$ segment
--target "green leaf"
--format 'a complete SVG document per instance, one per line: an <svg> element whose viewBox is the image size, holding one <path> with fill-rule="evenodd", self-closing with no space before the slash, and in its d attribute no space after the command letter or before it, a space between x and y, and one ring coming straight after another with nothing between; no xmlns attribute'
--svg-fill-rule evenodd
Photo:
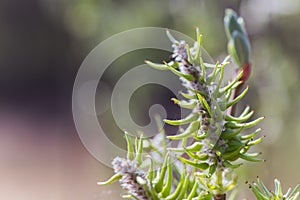
<svg viewBox="0 0 300 200"><path fill-rule="evenodd" d="M219 73L219 79L217 85L217 86L214 93L217 94L219 93L222 82L223 84L224 72L224 67L226 66L222 65L221 66Z"/></svg>
<svg viewBox="0 0 300 200"><path fill-rule="evenodd" d="M210 164L209 170L208 177L211 177L215 172L217 168L216 164L212 164L211 166Z"/></svg>
<svg viewBox="0 0 300 200"><path fill-rule="evenodd" d="M201 95L201 96L205 97L208 95L203 91L196 90L188 89L191 91L196 94L196 98L193 99L199 100L198 99L197 94Z"/></svg>
<svg viewBox="0 0 300 200"><path fill-rule="evenodd" d="M201 191L199 195L197 200L213 200L213 196L212 193L211 193L207 191Z"/></svg>
<svg viewBox="0 0 300 200"><path fill-rule="evenodd" d="M157 180L155 184L155 191L159 193L160 192L161 192L163 188L164 178L166 173L168 162L169 156L168 154L165 158L163 165L161 168L160 173L160 175Z"/></svg>
<svg viewBox="0 0 300 200"><path fill-rule="evenodd" d="M296 195L297 197L299 194L300 184L298 184L293 190L289 196L291 197Z"/></svg>
<svg viewBox="0 0 300 200"><path fill-rule="evenodd" d="M187 43L185 47L187 52L188 58L188 62L192 62L192 58L193 59L191 55L190 48L188 44Z"/></svg>
<svg viewBox="0 0 300 200"><path fill-rule="evenodd" d="M248 114L250 110L250 106L246 106L242 113L241 113L240 117L242 117Z"/></svg>
<svg viewBox="0 0 300 200"><path fill-rule="evenodd" d="M251 189L254 194L258 200L269 200L269 198L262 193L259 188L254 182L251 186Z"/></svg>
<svg viewBox="0 0 300 200"><path fill-rule="evenodd" d="M224 139L230 139L234 137L240 133L243 129L243 127L241 128L236 131L232 130L233 129L227 128L223 133L222 131L221 137Z"/></svg>
<svg viewBox="0 0 300 200"><path fill-rule="evenodd" d="M202 143L198 142L194 142L193 144L187 147L186 148L187 151L196 152L200 151L202 149L203 145Z"/></svg>
<svg viewBox="0 0 300 200"><path fill-rule="evenodd" d="M182 139L188 137L192 134L198 131L200 127L200 123L199 121L195 121L191 123L190 124L186 130L182 133L178 135L168 136L169 139L173 140L177 140Z"/></svg>
<svg viewBox="0 0 300 200"><path fill-rule="evenodd" d="M176 120L171 120L165 119L164 122L168 123L166 124L175 125L181 125L189 123L194 121L198 119L199 118L199 114L195 113L192 113L190 114L186 117L184 119Z"/></svg>
<svg viewBox="0 0 300 200"><path fill-rule="evenodd" d="M246 123L240 123L228 122L224 125L228 128L236 129L237 128L249 128L256 125L257 124L265 118L263 117L261 117L253 121Z"/></svg>
<svg viewBox="0 0 300 200"><path fill-rule="evenodd" d="M201 76L199 78L200 82L204 82L206 75L206 70L202 57L200 57L200 61L201 71Z"/></svg>
<svg viewBox="0 0 300 200"><path fill-rule="evenodd" d="M211 68L215 70L219 67L216 66L216 64L212 64L204 62L203 61L203 65L207 68Z"/></svg>
<svg viewBox="0 0 300 200"><path fill-rule="evenodd" d="M129 195L122 195L122 198L127 199L132 199L139 200L139 198L135 196L130 194L131 195L127 194Z"/></svg>
<svg viewBox="0 0 300 200"><path fill-rule="evenodd" d="M279 179L275 179L274 181L275 185L275 194L281 198L283 195L281 185L279 181L277 180Z"/></svg>
<svg viewBox="0 0 300 200"><path fill-rule="evenodd" d="M166 33L168 37L173 44L179 44L179 43L172 35L169 30L166 30Z"/></svg>
<svg viewBox="0 0 300 200"><path fill-rule="evenodd" d="M135 156L134 149L134 144L130 136L129 137L129 133L126 131L124 131L125 135L125 137L127 144L127 159L132 160L133 160Z"/></svg>
<svg viewBox="0 0 300 200"><path fill-rule="evenodd" d="M187 174L184 180L184 182L180 193L178 197L178 199L182 199L186 196L187 192L189 178L189 174Z"/></svg>
<svg viewBox="0 0 300 200"><path fill-rule="evenodd" d="M232 80L229 84L225 86L221 89L220 88L220 93L222 94L226 92L230 89L232 89L234 85L238 82L239 82L239 81L243 74L243 71L242 71L233 79L235 80Z"/></svg>
<svg viewBox="0 0 300 200"><path fill-rule="evenodd" d="M176 69L175 69L169 65L167 65L169 64L165 62L164 64L168 67L170 71L174 73L176 75L180 77L182 77L189 81L193 81L194 79L194 77L193 76L189 74L185 74L181 72Z"/></svg>
<svg viewBox="0 0 300 200"><path fill-rule="evenodd" d="M169 69L165 64L161 64L150 62L152 61L145 60L144 62L150 66L155 69L162 70L169 70Z"/></svg>
<svg viewBox="0 0 300 200"><path fill-rule="evenodd" d="M263 190L263 191L265 194L266 195L270 198L272 197L272 194L260 179L258 177L257 181L259 185Z"/></svg>
<svg viewBox="0 0 300 200"><path fill-rule="evenodd" d="M101 186L103 185L107 185L112 183L122 178L122 175L120 174L114 174L110 179L104 182L98 182L97 184Z"/></svg>
<svg viewBox="0 0 300 200"><path fill-rule="evenodd" d="M187 101L181 100L181 101L175 98L170 99L176 104L180 106L182 108L190 109L194 109L196 107L197 103L194 101Z"/></svg>
<svg viewBox="0 0 300 200"><path fill-rule="evenodd" d="M139 140L138 141L137 149L136 154L135 160L138 162L138 165L141 165L143 160L142 161L143 147L143 135L141 135Z"/></svg>
<svg viewBox="0 0 300 200"><path fill-rule="evenodd" d="M172 171L170 159L170 156L168 156L167 161L167 169L168 173L167 176L167 180L161 192L162 197L165 197L169 195L171 191L172 186L172 182L173 178L172 175Z"/></svg>
<svg viewBox="0 0 300 200"><path fill-rule="evenodd" d="M208 76L206 79L208 84L210 84L216 79L219 69L220 71L219 61L216 61L218 62L214 65L213 70ZM208 67L207 64L205 64L203 63L204 66Z"/></svg>
<svg viewBox="0 0 300 200"><path fill-rule="evenodd" d="M150 159L150 166L147 174L147 178L148 178L150 183L152 183L153 180L155 176L155 173L153 165L153 161L150 155L146 156ZM151 185L152 187L152 184Z"/></svg>
<svg viewBox="0 0 300 200"><path fill-rule="evenodd" d="M232 107L231 106L239 101L245 96L248 91L248 87L246 87L240 95L235 98L235 99L230 102L227 103L226 108Z"/></svg>
<svg viewBox="0 0 300 200"><path fill-rule="evenodd" d="M187 99L197 99L195 94L193 94L193 95L181 92L180 93L181 95Z"/></svg>
<svg viewBox="0 0 300 200"><path fill-rule="evenodd" d="M262 162L265 160L261 159L258 159L257 156L254 156L250 154L239 154L239 157L245 160L253 162Z"/></svg>
<svg viewBox="0 0 300 200"><path fill-rule="evenodd" d="M235 200L237 195L238 191L236 188L235 190L233 190L227 200Z"/></svg>
<svg viewBox="0 0 300 200"><path fill-rule="evenodd" d="M265 136L263 136L255 140L250 140L252 141L247 142L247 146L251 146L259 144L261 142Z"/></svg>
<svg viewBox="0 0 300 200"><path fill-rule="evenodd" d="M198 98L199 99L201 104L209 114L211 118L213 116L212 113L212 112L209 105L204 97L199 94L197 94Z"/></svg>
<svg viewBox="0 0 300 200"><path fill-rule="evenodd" d="M189 151L186 151L186 152L188 155L189 156L194 159L197 160L199 160L204 161L208 159L208 154L207 153L195 154Z"/></svg>
<svg viewBox="0 0 300 200"><path fill-rule="evenodd" d="M222 152L221 158L225 160L236 160L238 158L240 151L244 148L244 144L240 144L240 145L235 147L234 150L224 152L223 154ZM232 147L234 146L229 146Z"/></svg>
<svg viewBox="0 0 300 200"><path fill-rule="evenodd" d="M226 121L230 121L243 122L247 120L251 117L253 116L254 112L255 111L252 111L247 114L248 115L236 117L230 115L226 115L225 118Z"/></svg>
<svg viewBox="0 0 300 200"><path fill-rule="evenodd" d="M197 50L195 54L194 60L197 60L201 55L201 48L203 37L202 39L202 34L200 32L198 27L196 28L197 42Z"/></svg>
<svg viewBox="0 0 300 200"><path fill-rule="evenodd" d="M198 169L205 170L209 167L209 164L205 162L198 163L197 161L193 161L186 159L182 157L179 157L179 158L182 162L192 166Z"/></svg>
<svg viewBox="0 0 300 200"><path fill-rule="evenodd" d="M184 183L186 174L186 170L184 169L185 170L181 173L181 177L179 182L175 190L172 194L167 197L166 196L166 200L176 200L179 195L180 195L181 189Z"/></svg>
<svg viewBox="0 0 300 200"><path fill-rule="evenodd" d="M227 160L226 160L224 161L223 162L223 166L227 168L234 169L235 169L241 166L242 164L243 166L243 163L235 164L233 164Z"/></svg>
<svg viewBox="0 0 300 200"><path fill-rule="evenodd" d="M168 151L173 152L177 152L181 153L185 152L185 148L167 148Z"/></svg>
<svg viewBox="0 0 300 200"><path fill-rule="evenodd" d="M196 180L195 182L192 189L187 198L187 200L192 200L192 199L195 195L197 191L198 187L198 183Z"/></svg>

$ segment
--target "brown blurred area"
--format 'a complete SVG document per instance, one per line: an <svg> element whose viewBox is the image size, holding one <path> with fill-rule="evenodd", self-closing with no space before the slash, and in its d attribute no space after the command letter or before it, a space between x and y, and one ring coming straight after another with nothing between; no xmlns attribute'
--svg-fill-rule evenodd
<svg viewBox="0 0 300 200"><path fill-rule="evenodd" d="M19 200L55 200L120 199L120 189L117 184L104 187L97 186L97 181L107 179L113 171L103 165L89 154L82 144L77 134L72 117L72 89L77 71L86 55L100 42L112 35L131 28L147 26L158 26L177 30L194 37L194 27L198 26L204 34L204 47L216 60L224 58L226 54L226 41L223 25L224 8L237 8L237 0L218 1L214 0L190 0L186 1L172 0L163 1L79 0L70 1L64 0L1 0L0 5L0 199ZM261 150L268 161L261 164L247 164L240 170L241 194L245 189L245 197L248 189L242 183L246 180L254 180L257 175L264 179L267 185L271 185L274 177L280 178L286 187L300 182L300 162L298 158L300 142L299 124L300 114L300 86L299 82L300 72L300 38L300 3L296 0L281 1L255 0L245 0L241 2L240 13L245 19L253 49L254 72L249 83L251 88L243 103L252 105L258 116L267 116L261 125L267 138L261 146ZM112 139L121 143L123 139L119 134L120 130L114 123L109 110L100 117L105 120ZM111 89L123 71L115 67L108 71L103 79ZM161 102L169 102L170 94L160 90L155 97ZM153 55L136 55L136 59L142 63L146 58L158 56L155 52ZM132 59L126 59L123 64L127 70L132 64ZM139 116L143 116L144 108L138 106ZM148 122L146 116L141 123ZM151 98L148 99L145 104L151 103Z"/></svg>
<svg viewBox="0 0 300 200"><path fill-rule="evenodd" d="M102 199L105 195L106 199L118 199L119 195L116 189L101 190L96 184L100 178L105 178L113 172L102 165L90 155L81 143L74 127L71 110L71 103L72 87L76 72L85 56L88 52L88 48L83 48L64 26L62 20L54 20L46 13L47 8L43 7L43 2L31 0L27 1L15 1L5 0L0 2L0 117L0 199L22 200L35 200L42 199L46 200L89 199ZM107 198L108 193L111 198Z"/></svg>

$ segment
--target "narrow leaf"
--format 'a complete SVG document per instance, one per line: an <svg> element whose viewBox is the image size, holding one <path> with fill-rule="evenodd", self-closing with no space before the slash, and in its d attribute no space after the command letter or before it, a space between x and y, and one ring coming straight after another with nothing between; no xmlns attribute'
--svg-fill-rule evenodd
<svg viewBox="0 0 300 200"><path fill-rule="evenodd" d="M259 185L263 190L264 192L269 198L272 197L272 194L260 179L258 177L257 181Z"/></svg>
<svg viewBox="0 0 300 200"><path fill-rule="evenodd" d="M223 133L222 131L221 137L224 139L230 139L234 137L240 133L243 129L243 127L241 128L236 131L232 130L233 129L227 128Z"/></svg>
<svg viewBox="0 0 300 200"><path fill-rule="evenodd" d="M162 70L169 70L169 69L165 64L161 64L150 62L152 61L145 60L144 62L150 66L151 67L155 69Z"/></svg>
<svg viewBox="0 0 300 200"><path fill-rule="evenodd" d="M199 94L197 94L198 98L199 99L201 104L207 111L212 118L212 115L213 117L212 112L209 105L204 97Z"/></svg>
<svg viewBox="0 0 300 200"><path fill-rule="evenodd" d="M195 182L192 189L187 198L187 200L192 200L192 199L195 195L197 191L198 187L198 183L196 180Z"/></svg>
<svg viewBox="0 0 300 200"><path fill-rule="evenodd" d="M202 38L202 34L200 32L198 27L196 28L197 42L197 48L196 53L194 59L195 60L196 60L200 57L201 53Z"/></svg>
<svg viewBox="0 0 300 200"><path fill-rule="evenodd" d="M171 120L165 119L164 122L168 123L166 124L175 125L181 125L189 123L198 119L199 115L200 114L195 113L191 113L191 114L184 118L185 119L175 120Z"/></svg>
<svg viewBox="0 0 300 200"><path fill-rule="evenodd" d="M223 165L224 167L234 169L240 167L243 163L236 164L232 164L232 163L226 160L223 162Z"/></svg>
<svg viewBox="0 0 300 200"><path fill-rule="evenodd" d="M178 135L168 136L169 139L176 140L185 138L189 136L199 130L200 124L200 122L199 121L195 121L193 122L192 122L184 132Z"/></svg>
<svg viewBox="0 0 300 200"><path fill-rule="evenodd" d="M184 169L185 170L181 173L181 177L179 182L175 190L172 194L167 197L166 196L166 200L176 200L180 193L182 186L183 186L186 174L186 170Z"/></svg>
<svg viewBox="0 0 300 200"><path fill-rule="evenodd" d="M135 156L134 151L134 145L132 140L127 131L124 131L127 144L127 159L132 160L133 160Z"/></svg>
<svg viewBox="0 0 300 200"><path fill-rule="evenodd" d="M184 181L183 186L180 193L178 197L178 199L183 199L187 193L188 184L189 178L189 174L187 174Z"/></svg>
<svg viewBox="0 0 300 200"><path fill-rule="evenodd" d="M254 111L252 111L247 114L243 116L235 117L230 115L226 115L225 118L225 120L230 121L243 122L249 119L254 113Z"/></svg>
<svg viewBox="0 0 300 200"><path fill-rule="evenodd" d="M106 185L114 182L120 179L121 177L122 179L122 175L120 174L116 174L114 175L108 180L104 182L97 182L98 185L103 186L101 185Z"/></svg>
<svg viewBox="0 0 300 200"><path fill-rule="evenodd" d="M279 181L277 180L279 179L275 179L274 181L275 185L275 194L281 198L283 196L282 191L281 185Z"/></svg>
<svg viewBox="0 0 300 200"><path fill-rule="evenodd" d="M182 157L179 157L180 160L185 163L192 166L198 168L196 169L206 170L209 166L209 164L205 162L197 163L199 162L195 161L197 162L189 160Z"/></svg>
<svg viewBox="0 0 300 200"><path fill-rule="evenodd" d="M245 160L253 162L262 162L265 160L261 159L256 158L256 156L254 156L246 154L239 154L239 157Z"/></svg>
<svg viewBox="0 0 300 200"><path fill-rule="evenodd" d="M228 122L224 125L228 128L232 128L234 129L236 128L240 128L244 127L245 128L249 128L256 125L257 124L265 118L263 117L261 117L253 121L246 123L238 123Z"/></svg>
<svg viewBox="0 0 300 200"><path fill-rule="evenodd" d="M138 162L138 165L141 165L142 163L143 145L143 135L141 135L139 140L138 142L136 156L135 160Z"/></svg>
<svg viewBox="0 0 300 200"><path fill-rule="evenodd" d="M180 77L182 77L189 81L193 81L194 79L194 77L193 76L189 74L185 74L181 72L176 69L175 69L169 65L167 65L169 64L165 62L164 64L168 67L170 71L174 73L176 75Z"/></svg>
<svg viewBox="0 0 300 200"><path fill-rule="evenodd" d="M182 108L190 109L194 109L196 107L197 103L194 101L187 101L181 100L181 101L175 98L170 99L176 104L180 106Z"/></svg>
<svg viewBox="0 0 300 200"><path fill-rule="evenodd" d="M172 171L170 159L170 156L168 156L167 165L167 172L168 170L167 176L167 180L161 192L163 198L164 197L165 197L169 195L171 191L172 183L172 179L173 179L172 175Z"/></svg>
<svg viewBox="0 0 300 200"><path fill-rule="evenodd" d="M197 152L201 150L203 146L203 144L199 142L194 142L193 144L187 147L186 146L186 150L193 152Z"/></svg>
<svg viewBox="0 0 300 200"><path fill-rule="evenodd" d="M230 107L239 101L245 96L248 91L248 88L250 87L246 87L242 93L233 100L232 101L227 103L226 107L229 108Z"/></svg>
<svg viewBox="0 0 300 200"><path fill-rule="evenodd" d="M173 44L179 44L179 43L172 35L169 30L166 30L166 33L168 37Z"/></svg>
<svg viewBox="0 0 300 200"><path fill-rule="evenodd" d="M250 140L252 141L247 142L247 146L251 146L259 144L263 139L265 137L263 136L255 140Z"/></svg>
<svg viewBox="0 0 300 200"><path fill-rule="evenodd" d="M168 154L165 159L162 167L160 171L160 175L155 185L155 188L156 192L161 192L163 188L164 178L166 173L167 167L169 156Z"/></svg>
<svg viewBox="0 0 300 200"><path fill-rule="evenodd" d="M239 81L243 74L242 70L235 78L234 80L233 80L227 85L221 89L220 88L220 93L222 93L222 94L226 92L230 89L233 88L234 84L235 84Z"/></svg>

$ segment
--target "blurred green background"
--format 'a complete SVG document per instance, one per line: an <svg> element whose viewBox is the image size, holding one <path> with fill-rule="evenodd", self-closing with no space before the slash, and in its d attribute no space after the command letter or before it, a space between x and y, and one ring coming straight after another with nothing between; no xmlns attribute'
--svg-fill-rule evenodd
<svg viewBox="0 0 300 200"><path fill-rule="evenodd" d="M253 61L253 73L249 82L250 90L242 104L250 104L255 110L257 116L266 116L265 120L260 124L266 137L260 148L268 162L255 164L246 163L239 170L240 198L252 198L244 181L254 181L257 175L270 187L275 177L281 180L286 188L300 182L300 132L300 85L298 81L300 76L300 0L244 0L240 2L236 0L151 0L128 1L116 0L29 0L25 1L11 0L1 0L0 5L0 157L0 199L21 200L54 200L120 199L120 189L117 184L105 187L98 187L95 182L108 178L113 172L91 156L81 143L74 127L71 109L72 86L78 69L85 56L100 42L114 34L136 27L153 26L174 29L193 37L196 25L204 35L204 47L215 60L220 60L226 56L226 39L223 27L224 8L234 8L244 17L252 45ZM159 101L172 111L169 116L176 116L178 111L168 100L174 95L160 88L141 88L133 99L133 118L141 124L147 123L149 119L144 114L151 103ZM163 60L170 54L158 52L144 51L128 55L127 59L121 59L115 62L114 66L123 65L123 69L112 66L101 80L107 84L106 90L108 95L119 77L131 67L143 63L144 59ZM106 128L112 141L125 145L119 129L114 123L109 106L109 99L105 98L97 101L108 106L99 116L99 120Z"/></svg>

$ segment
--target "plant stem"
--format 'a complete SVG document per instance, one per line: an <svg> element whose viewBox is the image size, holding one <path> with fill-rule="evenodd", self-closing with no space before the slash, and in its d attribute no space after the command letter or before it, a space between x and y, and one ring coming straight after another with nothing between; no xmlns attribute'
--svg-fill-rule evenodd
<svg viewBox="0 0 300 200"><path fill-rule="evenodd" d="M242 82L239 86L234 89L230 98L230 102L231 101L237 97L240 93L244 87L246 81L249 77L251 73L251 63L248 63L244 64L241 70L243 71L243 74L239 81L243 81ZM232 116L235 116L236 110L236 105L238 104L235 104L229 108L227 113ZM236 77L239 72L239 70L237 70L235 74Z"/></svg>
<svg viewBox="0 0 300 200"><path fill-rule="evenodd" d="M213 196L214 200L226 200L226 194L218 194Z"/></svg>
<svg viewBox="0 0 300 200"><path fill-rule="evenodd" d="M230 98L230 100L232 100L236 98L240 93L244 86L245 85L244 82L241 84L233 90L233 92ZM236 112L237 104L232 105L229 109L228 112L228 114L230 114L231 116L235 116Z"/></svg>

